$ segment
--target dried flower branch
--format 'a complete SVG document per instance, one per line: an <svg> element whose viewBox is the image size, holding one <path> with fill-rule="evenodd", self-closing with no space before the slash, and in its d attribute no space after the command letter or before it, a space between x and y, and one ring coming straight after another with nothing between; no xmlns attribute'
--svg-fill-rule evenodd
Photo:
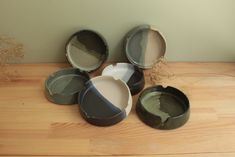
<svg viewBox="0 0 235 157"><path fill-rule="evenodd" d="M171 70L168 64L166 59L163 57L161 57L158 62L154 65L149 74L151 84L155 85L172 78L175 76L173 72Z"/></svg>
<svg viewBox="0 0 235 157"><path fill-rule="evenodd" d="M7 67L9 63L16 63L20 61L20 59L22 59L24 55L23 44L19 43L13 38L6 36L0 36L0 80L10 80L11 77L16 75L16 72L13 74L7 71Z"/></svg>

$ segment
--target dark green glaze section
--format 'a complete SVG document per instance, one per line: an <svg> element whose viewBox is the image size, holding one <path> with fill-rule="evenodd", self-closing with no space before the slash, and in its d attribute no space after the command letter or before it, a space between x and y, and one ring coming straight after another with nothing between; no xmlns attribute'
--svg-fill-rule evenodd
<svg viewBox="0 0 235 157"><path fill-rule="evenodd" d="M91 52L96 52L101 55L102 54L106 54L106 50L107 50L106 44L98 34L91 31L85 30L81 31L76 35L76 37L79 42L80 43L84 46L86 51Z"/></svg>
<svg viewBox="0 0 235 157"><path fill-rule="evenodd" d="M119 122L125 118L126 117L126 113L114 105L101 94L95 87L92 83L91 81L90 81L86 83L86 87L79 95L79 105L80 111L84 119L88 121L90 123L94 125L101 126L108 126L113 125Z"/></svg>
<svg viewBox="0 0 235 157"><path fill-rule="evenodd" d="M94 70L98 68L107 60L108 56L108 48L107 43L103 37L98 33L94 31L90 30L82 30L72 35L66 45L66 51L69 58L70 63L75 67L80 69L80 70L89 72Z"/></svg>
<svg viewBox="0 0 235 157"><path fill-rule="evenodd" d="M148 30L141 30L143 31L136 32L132 37L127 48L130 56L132 59L133 60L138 63L144 64L145 53L146 45L147 47L147 42Z"/></svg>
<svg viewBox="0 0 235 157"><path fill-rule="evenodd" d="M147 45L147 41L148 31L150 28L150 26L148 25L143 25L136 27L128 33L126 37L127 39L126 43L126 47L125 47L127 55L129 56L128 59L132 58L130 59L135 62L137 63L135 64L140 64L140 63L144 64L144 54Z"/></svg>
<svg viewBox="0 0 235 157"><path fill-rule="evenodd" d="M165 104L167 104L167 103L163 103L162 101L162 97L163 97L162 93L158 92L151 92L153 93L148 93L142 98L141 103L142 103L144 108L149 112L157 116L161 117L161 121L162 123L166 121L170 116L170 113L166 111L167 109L168 111L167 107L164 107ZM172 100L172 99L170 96L169 98ZM172 104L172 102L169 103ZM169 101L171 100L166 100ZM169 106L168 104L167 106ZM163 110L164 108L165 110Z"/></svg>
<svg viewBox="0 0 235 157"><path fill-rule="evenodd" d="M153 114L152 114L143 108L142 104L141 104L139 100L136 105L136 111L139 118L146 124L154 128L158 128L160 127L162 123L161 124L161 120L162 122L161 117L157 116Z"/></svg>
<svg viewBox="0 0 235 157"><path fill-rule="evenodd" d="M91 117L104 118L111 117L121 112L121 110L114 105L102 95L99 92L91 83L89 87L89 88L86 92L81 98L80 104L83 111L87 113L85 114L89 117Z"/></svg>
<svg viewBox="0 0 235 157"><path fill-rule="evenodd" d="M132 95L138 94L144 87L145 83L145 80L144 75L142 70L135 66L134 68L135 70L134 72L128 81L127 84L130 89Z"/></svg>

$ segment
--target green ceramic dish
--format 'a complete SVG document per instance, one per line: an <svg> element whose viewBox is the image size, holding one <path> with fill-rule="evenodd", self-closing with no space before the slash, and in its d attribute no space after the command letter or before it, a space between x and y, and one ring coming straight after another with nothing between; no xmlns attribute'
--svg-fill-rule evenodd
<svg viewBox="0 0 235 157"><path fill-rule="evenodd" d="M158 30L153 27L149 25L141 25L137 27L128 32L125 38L125 44L124 48L128 59L131 63L141 68L147 69L151 68L155 65L154 64L158 62L160 58L164 56L166 49L166 43L164 38Z"/></svg>
<svg viewBox="0 0 235 157"><path fill-rule="evenodd" d="M73 67L76 68L80 69L81 71L85 71L89 72L97 69L107 60L108 56L108 46L106 41L102 35L95 31L91 30L81 30L72 35L68 41L66 45L66 55L68 60Z"/></svg>
<svg viewBox="0 0 235 157"><path fill-rule="evenodd" d="M183 93L179 90L173 87L167 87L165 88L161 86L154 86L146 89L140 94L137 104L136 109L138 115L141 120L148 125L154 128L163 129L174 129L179 127L185 124L189 118L190 112L190 108L189 101L185 94Z"/></svg>
<svg viewBox="0 0 235 157"><path fill-rule="evenodd" d="M52 102L58 104L77 104L77 99L79 92L83 89L85 84L89 79L89 77L87 73L85 72L81 72L80 70L73 68L66 68L68 69L64 69L60 70L49 76L45 82L45 91L47 99Z"/></svg>

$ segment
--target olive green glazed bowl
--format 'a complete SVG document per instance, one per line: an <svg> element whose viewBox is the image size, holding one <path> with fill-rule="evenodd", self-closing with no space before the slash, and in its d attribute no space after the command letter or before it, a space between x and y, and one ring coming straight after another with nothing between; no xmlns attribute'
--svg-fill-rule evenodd
<svg viewBox="0 0 235 157"><path fill-rule="evenodd" d="M136 110L139 117L144 123L154 128L166 130L179 128L180 127L184 125L188 120L190 115L190 106L189 101L187 97L184 93L177 89L169 86L165 88L162 86L154 86L146 89L141 93L138 99L136 107Z"/></svg>
<svg viewBox="0 0 235 157"><path fill-rule="evenodd" d="M79 93L84 87L86 82L90 79L88 74L86 72L82 72L78 69L72 68L65 68L67 69L62 69L52 74L46 79L45 84L45 94L48 100L56 104L67 105L76 104L78 103L77 98Z"/></svg>

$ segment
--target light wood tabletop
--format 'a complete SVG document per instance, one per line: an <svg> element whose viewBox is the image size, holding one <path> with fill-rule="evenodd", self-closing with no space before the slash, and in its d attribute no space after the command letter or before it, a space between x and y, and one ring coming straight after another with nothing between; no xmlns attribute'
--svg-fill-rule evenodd
<svg viewBox="0 0 235 157"><path fill-rule="evenodd" d="M19 74L10 81L6 82L0 82L0 155L17 156L48 156L52 155L57 156L72 156L76 155L93 156L147 156L170 157L235 157L235 63L168 63L174 75L174 77L161 81L164 86L173 86L181 90L189 97L191 108L191 113L189 121L182 127L174 130L164 131L151 128L140 121L135 112L135 104L138 96L134 96L134 101L132 110L129 116L121 122L111 127L97 127L89 124L80 116L77 105L57 105L49 102L44 95L44 82L48 75L60 69L69 66L64 64L30 64L10 65L7 70L10 71L17 71ZM146 75L146 86L149 86L149 71L145 71ZM92 75L98 75L99 71L94 74Z"/></svg>

